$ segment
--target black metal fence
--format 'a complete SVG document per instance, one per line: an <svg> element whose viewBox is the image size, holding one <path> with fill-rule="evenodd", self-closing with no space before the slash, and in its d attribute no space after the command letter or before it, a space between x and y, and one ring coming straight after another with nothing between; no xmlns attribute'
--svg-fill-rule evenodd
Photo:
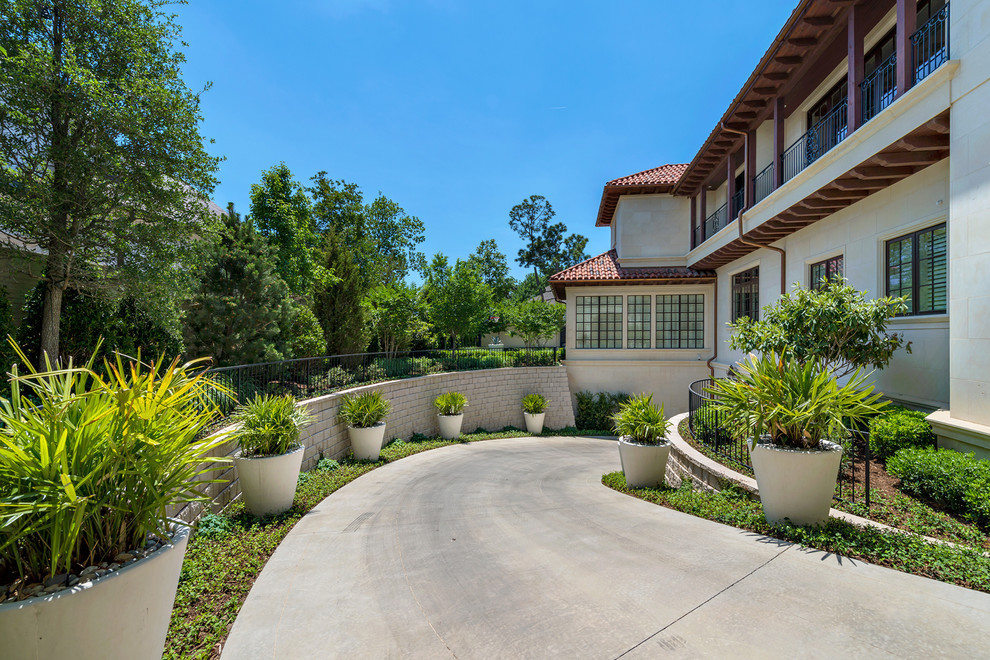
<svg viewBox="0 0 990 660"><path fill-rule="evenodd" d="M896 53L887 59L861 83L862 113L863 124L867 122L892 103L896 95Z"/></svg>
<svg viewBox="0 0 990 660"><path fill-rule="evenodd" d="M791 179L843 140L847 136L848 120L848 102L844 100L839 103L781 155L783 178L785 182Z"/></svg>
<svg viewBox="0 0 990 660"><path fill-rule="evenodd" d="M772 162L754 177L754 204L759 202L768 196L774 189L774 164Z"/></svg>
<svg viewBox="0 0 990 660"><path fill-rule="evenodd" d="M208 375L231 394L214 393L215 402L226 417L237 405L259 394L290 394L299 398L309 398L360 385L437 373L510 367L555 366L563 359L564 348L501 348L463 348L455 350L440 349L389 353L368 353L328 356L216 368L209 370Z"/></svg>
<svg viewBox="0 0 990 660"><path fill-rule="evenodd" d="M689 384L689 428L695 441L730 465L734 465L753 471L746 439L734 437L725 429L713 404L717 396L708 390L714 385L714 379L706 378ZM842 502L863 504L868 510L870 506L870 477L871 461L868 430L855 430L845 445L834 498Z"/></svg>
<svg viewBox="0 0 990 660"><path fill-rule="evenodd" d="M728 208L727 204L723 204L710 215L706 219L704 225L704 238L706 240L715 234L727 225L728 221Z"/></svg>

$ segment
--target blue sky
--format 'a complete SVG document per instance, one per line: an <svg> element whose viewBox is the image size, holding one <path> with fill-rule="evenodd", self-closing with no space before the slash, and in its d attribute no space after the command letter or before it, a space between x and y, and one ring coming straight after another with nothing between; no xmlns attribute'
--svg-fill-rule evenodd
<svg viewBox="0 0 990 660"><path fill-rule="evenodd" d="M605 181L669 162L690 161L792 10L795 0L753 3L700 1L684 3L638 0L586 2L407 0L193 0L177 10L188 43L185 79L193 90L213 81L203 100L204 135L215 140L211 152L225 157L214 198L222 207L232 200L243 213L249 209L249 189L265 168L283 160L303 182L319 171L359 184L368 200L381 191L426 224L425 252L465 258L482 239L495 238L518 276L525 271L513 262L521 243L508 226L508 210L530 194L545 195L569 230L589 236L589 255L608 249L608 230L593 227Z"/></svg>

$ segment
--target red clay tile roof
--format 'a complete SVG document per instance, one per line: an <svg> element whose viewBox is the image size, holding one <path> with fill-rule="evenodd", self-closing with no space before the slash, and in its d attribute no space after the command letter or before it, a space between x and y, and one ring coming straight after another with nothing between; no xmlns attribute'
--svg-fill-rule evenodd
<svg viewBox="0 0 990 660"><path fill-rule="evenodd" d="M651 169L647 170L609 181L606 186L615 186L656 185L672 185L677 183L683 173L687 168L689 164L667 164Z"/></svg>
<svg viewBox="0 0 990 660"><path fill-rule="evenodd" d="M662 194L671 192L688 166L687 164L668 164L609 181L605 185L595 226L608 226L611 222L620 197L624 195L641 194Z"/></svg>
<svg viewBox="0 0 990 660"><path fill-rule="evenodd" d="M638 267L623 267L619 265L616 251L614 249L570 267L551 276L549 281L558 299L564 300L563 289L566 285L586 283L605 284L659 283L670 280L706 282L717 277L714 271L695 270L687 267L666 267L660 266Z"/></svg>

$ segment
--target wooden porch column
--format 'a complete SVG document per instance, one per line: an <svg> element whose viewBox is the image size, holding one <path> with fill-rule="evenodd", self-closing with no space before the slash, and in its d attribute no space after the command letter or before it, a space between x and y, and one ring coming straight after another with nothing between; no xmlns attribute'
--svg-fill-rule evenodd
<svg viewBox="0 0 990 660"><path fill-rule="evenodd" d="M754 178L756 174L756 130L750 130L747 135L744 178L745 182L745 198L744 209L750 209L755 203L755 182Z"/></svg>
<svg viewBox="0 0 990 660"><path fill-rule="evenodd" d="M697 245L695 240L697 224L697 218L696 214L697 208L697 200L695 196L690 197L690 240L689 242L691 249L695 248Z"/></svg>
<svg viewBox="0 0 990 660"><path fill-rule="evenodd" d="M705 224L707 217L707 184L703 184L701 187L699 201L699 224L702 228L701 237L702 241L707 239L705 232Z"/></svg>
<svg viewBox="0 0 990 660"><path fill-rule="evenodd" d="M847 96L847 135L852 133L861 125L863 112L863 101L861 91L861 87L864 77L864 55L865 23L861 15L862 10L859 5L854 4L849 8L847 26L847 52L848 70L847 79L848 83Z"/></svg>
<svg viewBox="0 0 990 660"><path fill-rule="evenodd" d="M895 40L896 46L896 95L899 99L913 84L912 57L910 38L917 29L917 0L896 0L896 9L897 19Z"/></svg>
<svg viewBox="0 0 990 660"><path fill-rule="evenodd" d="M779 188L783 182L783 173L782 160L781 156L785 148L784 141L785 136L784 131L784 98L777 96L773 102L773 135L774 189Z"/></svg>
<svg viewBox="0 0 990 660"><path fill-rule="evenodd" d="M736 192L735 185L735 154L730 152L727 156L727 172L726 195L726 224L735 219L733 204L733 199Z"/></svg>

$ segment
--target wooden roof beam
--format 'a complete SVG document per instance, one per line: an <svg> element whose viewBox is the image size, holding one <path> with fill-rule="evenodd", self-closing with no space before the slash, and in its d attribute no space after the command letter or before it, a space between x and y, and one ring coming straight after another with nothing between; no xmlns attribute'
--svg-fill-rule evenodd
<svg viewBox="0 0 990 660"><path fill-rule="evenodd" d="M916 151L921 151L940 150L949 148L949 139L948 135L943 134L941 135L908 135L901 139L898 144L909 150Z"/></svg>
<svg viewBox="0 0 990 660"><path fill-rule="evenodd" d="M778 55L773 58L775 62L782 65L789 66L799 65L803 62L804 58L799 56Z"/></svg>
<svg viewBox="0 0 990 660"><path fill-rule="evenodd" d="M821 15L819 16L806 16L801 19L803 23L815 27L830 27L835 24L835 18L829 15Z"/></svg>
<svg viewBox="0 0 990 660"><path fill-rule="evenodd" d="M862 179L884 179L894 177L906 177L914 174L914 168L909 166L890 167L870 166L862 166L851 171L852 175Z"/></svg>
<svg viewBox="0 0 990 660"><path fill-rule="evenodd" d="M832 185L841 190L851 191L852 190L879 190L887 187L898 181L895 179L870 179L842 178L834 181Z"/></svg>
<svg viewBox="0 0 990 660"><path fill-rule="evenodd" d="M927 165L937 161L937 156L923 152L908 152L902 151L900 152L880 153L874 156L874 160L886 165Z"/></svg>
<svg viewBox="0 0 990 660"><path fill-rule="evenodd" d="M818 38L814 37L792 37L787 39L787 43L798 48L806 48L816 46L819 42Z"/></svg>

